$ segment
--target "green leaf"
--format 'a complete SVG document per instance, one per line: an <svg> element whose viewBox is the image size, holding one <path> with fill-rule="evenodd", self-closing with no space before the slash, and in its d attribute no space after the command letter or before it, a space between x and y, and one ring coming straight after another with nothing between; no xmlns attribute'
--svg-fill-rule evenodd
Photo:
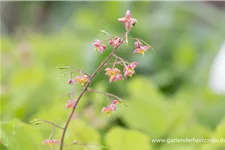
<svg viewBox="0 0 225 150"><path fill-rule="evenodd" d="M84 122L80 120L72 120L70 124L69 125L65 138L65 144L72 144L76 139L77 143L78 144L69 146L70 147L76 149L78 148L79 150L82 149L86 150L87 148L87 147L92 150L99 150L102 146L100 143L101 139L100 135L97 130L93 128ZM60 134L57 136L61 136L61 132ZM84 145L85 143L86 147Z"/></svg>
<svg viewBox="0 0 225 150"><path fill-rule="evenodd" d="M207 143L202 145L201 150L213 150L211 149L220 150L224 150L225 148L225 117L224 117L220 124L217 127L214 133L212 134L211 139L219 140L217 141L219 142L211 143Z"/></svg>
<svg viewBox="0 0 225 150"><path fill-rule="evenodd" d="M128 107L124 107L121 111L121 116L123 117L126 124L128 126L131 128L139 129L144 131L148 133L150 135L154 137L158 137L164 134L167 130L171 122L171 114L167 112L171 111L170 110L170 105L166 102L164 101L164 97L159 93L153 83L145 79L136 77L135 79L132 79L128 85L128 88L130 92L130 97L125 100L125 101L128 105Z"/></svg>
<svg viewBox="0 0 225 150"><path fill-rule="evenodd" d="M127 130L122 128L116 127L115 127L108 132L106 136L106 143L108 147L109 145L109 150L139 150L137 149L144 150L150 150L151 148L151 146L149 142L149 137L148 137L142 133L134 130Z"/></svg>
<svg viewBox="0 0 225 150"><path fill-rule="evenodd" d="M4 146L8 148L8 150L38 150L43 148L42 143L43 139L44 140L41 135L35 128L20 121L16 119L14 119L9 122L5 123L1 123L1 131L0 138Z"/></svg>

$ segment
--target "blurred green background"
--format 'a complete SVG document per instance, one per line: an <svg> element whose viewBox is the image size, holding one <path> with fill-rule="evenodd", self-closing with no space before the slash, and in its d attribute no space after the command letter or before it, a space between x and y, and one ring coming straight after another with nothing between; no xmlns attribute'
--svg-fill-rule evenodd
<svg viewBox="0 0 225 150"><path fill-rule="evenodd" d="M105 30L115 36L125 31L123 24L117 22L117 18L123 17L127 9L131 10L132 16L138 20L137 24L132 30L129 37L137 37L141 38L151 45L155 50L146 52L144 57L132 54L134 47L131 40L118 51L118 55L130 61L136 61L140 62L136 70L136 75L130 79L113 83L108 83L108 78L102 70L94 80L91 87L98 90L115 94L122 98L128 106L119 105L116 111L109 118L101 112L101 108L112 101L103 95L92 93L85 94L81 101L67 132L66 139L67 145L77 139L78 145L67 146L65 149L120 150L225 150L225 143L175 143L171 144L163 143L153 143L150 139L159 138L225 138L225 95L214 93L209 87L209 81L210 67L220 47L224 41L225 33L225 2L219 2L80 2L1 2L1 134L0 148L12 150L39 150L50 149L41 142L49 137L52 127L47 124L33 126L28 122L34 119L43 119L51 121L63 127L71 109L65 109L65 104L68 99L68 93L76 89L75 96L79 94L79 86L68 86L68 75L61 77L59 76L68 70L59 70L56 66L73 66L91 74L104 58L109 54L112 49L108 49L102 54L93 51L92 42L96 39L103 39L107 38L99 29ZM53 136L54 139L60 139L61 131L56 129ZM54 145L54 149L58 149L58 145Z"/></svg>

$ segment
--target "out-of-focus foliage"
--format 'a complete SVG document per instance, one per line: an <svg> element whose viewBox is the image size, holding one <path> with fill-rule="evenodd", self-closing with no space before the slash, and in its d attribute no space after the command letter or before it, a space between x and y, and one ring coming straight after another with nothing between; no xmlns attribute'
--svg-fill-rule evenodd
<svg viewBox="0 0 225 150"><path fill-rule="evenodd" d="M102 107L111 103L111 99L96 93L88 93L84 95L69 127L65 141L67 145L77 140L76 144L66 146L66 149L77 149L130 150L134 149L147 150L221 150L225 149L225 143L175 143L171 144L163 143L152 143L153 138L225 138L225 96L214 93L208 87L208 80L211 64L225 36L225 13L224 8L218 8L208 2L1 2L1 114L0 149L18 150L49 149L47 145L42 145L43 139L48 139L52 130L52 126L47 124L32 126L28 121L39 118L51 121L63 127L71 109L65 109L66 100L70 99L67 94L75 89L75 97L80 93L80 87L67 85L69 75L60 76L69 70L59 70L56 66L73 66L91 74L103 59L111 52L112 48L107 49L103 54L95 53L91 44L96 39L103 39L108 38L98 30L102 29L116 36L124 31L123 24L117 22L117 17L123 17L126 10L130 9L133 17L139 20L130 33L130 37L140 37L156 49L146 52L144 57L132 54L134 48L132 39L128 45L122 45L117 54L127 60L140 62L136 70L136 74L132 78L114 83L108 83L108 79L102 70L94 80L91 86L95 89L106 92L111 92L123 98L128 107L119 104L116 112L109 117L100 112ZM60 139L61 130L56 128L53 135L53 139ZM58 149L58 144L53 148Z"/></svg>
<svg viewBox="0 0 225 150"><path fill-rule="evenodd" d="M123 149L135 150L140 148L143 150L150 150L149 139L146 135L143 135L143 134L136 131L132 130L131 131L114 127L116 128L111 129L107 134L105 140L106 140L106 144L108 145L110 149L114 150Z"/></svg>

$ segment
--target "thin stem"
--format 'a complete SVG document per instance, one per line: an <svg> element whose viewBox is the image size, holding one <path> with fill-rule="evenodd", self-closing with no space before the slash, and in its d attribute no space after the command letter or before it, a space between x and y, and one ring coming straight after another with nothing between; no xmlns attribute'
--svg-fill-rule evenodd
<svg viewBox="0 0 225 150"><path fill-rule="evenodd" d="M121 61L117 61L115 64L115 65L118 64L122 66L124 66L124 63ZM107 63L103 66L112 65L113 65L113 63ZM126 62L124 62L128 64L130 63Z"/></svg>
<svg viewBox="0 0 225 150"><path fill-rule="evenodd" d="M113 56L116 58L120 59L122 62L130 63L130 62L120 57L115 54Z"/></svg>
<svg viewBox="0 0 225 150"><path fill-rule="evenodd" d="M103 92L96 90L92 89L88 89L87 92L93 92L105 95L109 97L112 97L118 100L120 100L118 101L126 106L127 106L129 105L125 104L123 100L119 97L113 94L105 92Z"/></svg>
<svg viewBox="0 0 225 150"><path fill-rule="evenodd" d="M73 68L73 70L71 71L66 72L59 76L62 77L66 75L66 74L70 74L70 77L72 77L72 75L74 72L78 72L82 74L84 74L90 77L92 77L87 73L86 73L81 70L70 66L64 66L66 67L61 66L63 67L57 67L60 69L66 69Z"/></svg>
<svg viewBox="0 0 225 150"><path fill-rule="evenodd" d="M113 64L113 68L112 66L113 70L117 61L117 58L116 58Z"/></svg>
<svg viewBox="0 0 225 150"><path fill-rule="evenodd" d="M111 97L116 98L114 99L123 100L121 98L113 94L105 92L103 92L96 90L92 89L88 89L87 92L93 92L105 95Z"/></svg>
<svg viewBox="0 0 225 150"><path fill-rule="evenodd" d="M99 30L104 33L110 37L111 40L112 38L112 36L107 32L103 30Z"/></svg>
<svg viewBox="0 0 225 150"><path fill-rule="evenodd" d="M124 65L124 67L126 67L126 63L130 63L128 61L124 60L124 59L116 55L115 54L113 55L114 57L120 59ZM125 63L125 62L127 62Z"/></svg>
<svg viewBox="0 0 225 150"><path fill-rule="evenodd" d="M52 129L49 139L50 141L52 139L55 127L54 125L52 128Z"/></svg>
<svg viewBox="0 0 225 150"><path fill-rule="evenodd" d="M93 79L102 68L107 62L107 61L111 59L116 52L118 48L121 45L122 41L118 46L114 47L113 51L111 53L99 66L91 76L91 79L86 85L78 97L76 102L72 109L72 110L67 120L64 128L63 131L61 138L60 145L60 150L63 150L63 146L65 134L69 124L71 120L77 106L77 105L79 102L84 93L86 92ZM121 40L123 41L127 38L125 37Z"/></svg>
<svg viewBox="0 0 225 150"><path fill-rule="evenodd" d="M124 32L119 35L117 36L119 37L127 33L128 32Z"/></svg>
<svg viewBox="0 0 225 150"><path fill-rule="evenodd" d="M45 123L50 124L58 128L63 130L64 128L59 126L59 125L56 124L52 122L45 120L39 120Z"/></svg>
<svg viewBox="0 0 225 150"><path fill-rule="evenodd" d="M127 45L128 45L128 32L126 32L125 37Z"/></svg>

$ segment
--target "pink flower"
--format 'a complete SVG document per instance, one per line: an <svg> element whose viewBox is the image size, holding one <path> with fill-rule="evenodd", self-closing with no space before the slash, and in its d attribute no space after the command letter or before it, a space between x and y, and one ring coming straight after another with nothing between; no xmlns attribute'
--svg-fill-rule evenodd
<svg viewBox="0 0 225 150"><path fill-rule="evenodd" d="M143 46L143 45L138 39L134 44L134 45L136 48L133 53L136 54L134 53L138 53L144 55L144 53L151 47L149 46Z"/></svg>
<svg viewBox="0 0 225 150"><path fill-rule="evenodd" d="M134 46L137 48L143 46L143 45L140 41L139 39L135 39L138 41L134 42Z"/></svg>
<svg viewBox="0 0 225 150"><path fill-rule="evenodd" d="M109 117L110 115L110 113L116 110L116 105L114 104L110 104L109 106L105 107L102 108L102 112L105 112Z"/></svg>
<svg viewBox="0 0 225 150"><path fill-rule="evenodd" d="M123 79L123 77L121 73L119 72L121 71L116 68L112 69L110 68L106 68L105 71L106 71L105 75L108 75L110 77L109 80L110 83L114 81L121 80Z"/></svg>
<svg viewBox="0 0 225 150"><path fill-rule="evenodd" d="M106 45L102 44L100 41L96 39L94 43L91 44L94 46L95 46L95 51L97 51L97 50L101 52L101 53L106 49Z"/></svg>
<svg viewBox="0 0 225 150"><path fill-rule="evenodd" d="M110 40L109 44L115 47L116 47L122 42L120 38L118 37L113 38L115 39L110 39Z"/></svg>
<svg viewBox="0 0 225 150"><path fill-rule="evenodd" d="M137 20L131 17L131 15L130 10L127 10L126 13L125 17L121 18L118 18L118 21L124 23L125 29L128 30L133 26L135 26L135 25L137 21Z"/></svg>
<svg viewBox="0 0 225 150"><path fill-rule="evenodd" d="M124 68L123 72L124 70L124 74L125 78L129 77L133 77L131 76L136 72L134 70L136 66L138 63L139 62L133 62L125 67Z"/></svg>
<svg viewBox="0 0 225 150"><path fill-rule="evenodd" d="M121 101L117 100L113 100L113 104L117 104L117 103L121 104Z"/></svg>
<svg viewBox="0 0 225 150"><path fill-rule="evenodd" d="M45 139L43 142L43 144L53 145L54 144L59 144L60 143L59 140L54 139L50 140L52 139Z"/></svg>
<svg viewBox="0 0 225 150"><path fill-rule="evenodd" d="M78 83L82 84L81 85L81 86L85 86L83 85L87 82L90 82L89 77L86 75L82 76L78 76L75 78L75 82Z"/></svg>
<svg viewBox="0 0 225 150"><path fill-rule="evenodd" d="M68 100L66 104L66 108L68 108L73 107L76 103L76 101Z"/></svg>
<svg viewBox="0 0 225 150"><path fill-rule="evenodd" d="M140 47L135 49L133 53L136 54L134 53L138 53L144 55L144 53L151 47L147 46L142 46Z"/></svg>
<svg viewBox="0 0 225 150"><path fill-rule="evenodd" d="M116 104L119 103L119 104L122 103L118 100L113 100L112 104L108 105L110 106L104 107L103 107L101 111L104 112L109 116L110 116L110 113L114 111L116 111Z"/></svg>
<svg viewBox="0 0 225 150"><path fill-rule="evenodd" d="M75 80L71 79L69 79L68 84L73 85L75 82Z"/></svg>

